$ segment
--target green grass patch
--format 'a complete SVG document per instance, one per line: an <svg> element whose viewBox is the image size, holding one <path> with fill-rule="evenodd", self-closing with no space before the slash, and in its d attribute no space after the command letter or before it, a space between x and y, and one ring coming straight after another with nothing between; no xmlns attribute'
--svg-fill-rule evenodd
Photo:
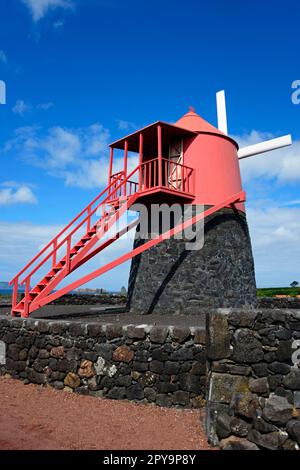
<svg viewBox="0 0 300 470"><path fill-rule="evenodd" d="M274 297L277 295L287 295L293 297L297 297L295 296L300 295L300 287L275 287L273 288L258 288L257 291L257 296L260 297Z"/></svg>

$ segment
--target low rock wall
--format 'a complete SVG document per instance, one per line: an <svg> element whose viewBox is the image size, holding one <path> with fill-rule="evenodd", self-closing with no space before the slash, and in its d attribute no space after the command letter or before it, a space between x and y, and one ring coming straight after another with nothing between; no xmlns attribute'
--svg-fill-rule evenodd
<svg viewBox="0 0 300 470"><path fill-rule="evenodd" d="M300 310L257 310L247 311L222 309L209 314L207 318L207 342L206 347L208 362L208 390L206 426L210 442L224 449L281 449L294 450L300 447Z"/></svg>
<svg viewBox="0 0 300 470"><path fill-rule="evenodd" d="M6 348L6 363L1 366L2 374L9 373L12 377L21 379L27 382L52 386L57 389L65 389L83 394L119 399L133 400L145 403L154 403L161 406L200 407L204 403L206 374L205 330L198 328L147 326L89 323L9 318L1 318L0 323L0 339L2 346Z"/></svg>

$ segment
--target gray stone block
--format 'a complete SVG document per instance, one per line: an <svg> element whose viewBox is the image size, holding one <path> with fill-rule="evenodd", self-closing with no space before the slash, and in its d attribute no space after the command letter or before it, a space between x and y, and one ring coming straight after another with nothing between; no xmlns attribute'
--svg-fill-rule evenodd
<svg viewBox="0 0 300 470"><path fill-rule="evenodd" d="M292 418L293 410L293 406L288 402L286 398L275 395L269 397L266 401L265 406L263 410L262 417L268 421L277 424L284 424L288 422Z"/></svg>
<svg viewBox="0 0 300 470"><path fill-rule="evenodd" d="M224 359L230 356L230 335L228 325L228 311L223 309L207 314L207 336L206 349L207 357L212 360Z"/></svg>
<svg viewBox="0 0 300 470"><path fill-rule="evenodd" d="M210 393L209 400L213 402L230 403L233 395L237 392L242 391L248 391L248 378L246 377L227 374L211 373L210 380Z"/></svg>
<svg viewBox="0 0 300 470"><path fill-rule="evenodd" d="M263 359L264 355L260 341L256 338L254 332L248 329L239 329L234 333L233 344L233 349L232 356L233 360L239 363L255 363L259 362Z"/></svg>
<svg viewBox="0 0 300 470"><path fill-rule="evenodd" d="M300 390L300 369L298 368L292 368L289 374L286 375L283 379L283 384L288 388L292 390Z"/></svg>
<svg viewBox="0 0 300 470"><path fill-rule="evenodd" d="M167 337L168 333L168 329L164 327L153 327L150 332L149 335L150 341L154 343L156 343L163 344L165 341Z"/></svg>
<svg viewBox="0 0 300 470"><path fill-rule="evenodd" d="M230 403L230 409L237 415L245 418L252 419L260 415L261 411L260 403L258 398L256 395L249 392L238 392L234 394Z"/></svg>

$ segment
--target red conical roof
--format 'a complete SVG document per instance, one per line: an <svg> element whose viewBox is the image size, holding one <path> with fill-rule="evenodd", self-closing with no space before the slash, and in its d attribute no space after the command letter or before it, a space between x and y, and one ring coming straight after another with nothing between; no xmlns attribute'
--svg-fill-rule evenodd
<svg viewBox="0 0 300 470"><path fill-rule="evenodd" d="M174 124L179 127L187 129L191 131L197 132L201 132L217 134L224 136L225 134L202 118L195 112L193 108L190 107L189 111Z"/></svg>

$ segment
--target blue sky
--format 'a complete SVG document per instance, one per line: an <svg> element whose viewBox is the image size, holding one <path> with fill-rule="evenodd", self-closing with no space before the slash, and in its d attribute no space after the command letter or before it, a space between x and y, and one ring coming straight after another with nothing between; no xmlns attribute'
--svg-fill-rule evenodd
<svg viewBox="0 0 300 470"><path fill-rule="evenodd" d="M248 194L248 217L254 252L258 286L287 285L295 279L300 281L300 193L300 105L292 104L292 82L300 78L299 55L299 2L223 1L210 2L169 0L137 1L133 0L0 0L0 78L7 84L7 104L0 107L0 280L6 280L85 205L95 196L106 181L107 165L107 144L121 136L158 119L173 122L186 112L189 105L210 122L216 124L215 92L221 89L226 89L229 132L244 145L291 132L295 143L292 148L255 157L241 163L244 186ZM127 284L128 264L95 281L91 285L115 289ZM125 240L83 269L84 274L125 250L131 242Z"/></svg>

